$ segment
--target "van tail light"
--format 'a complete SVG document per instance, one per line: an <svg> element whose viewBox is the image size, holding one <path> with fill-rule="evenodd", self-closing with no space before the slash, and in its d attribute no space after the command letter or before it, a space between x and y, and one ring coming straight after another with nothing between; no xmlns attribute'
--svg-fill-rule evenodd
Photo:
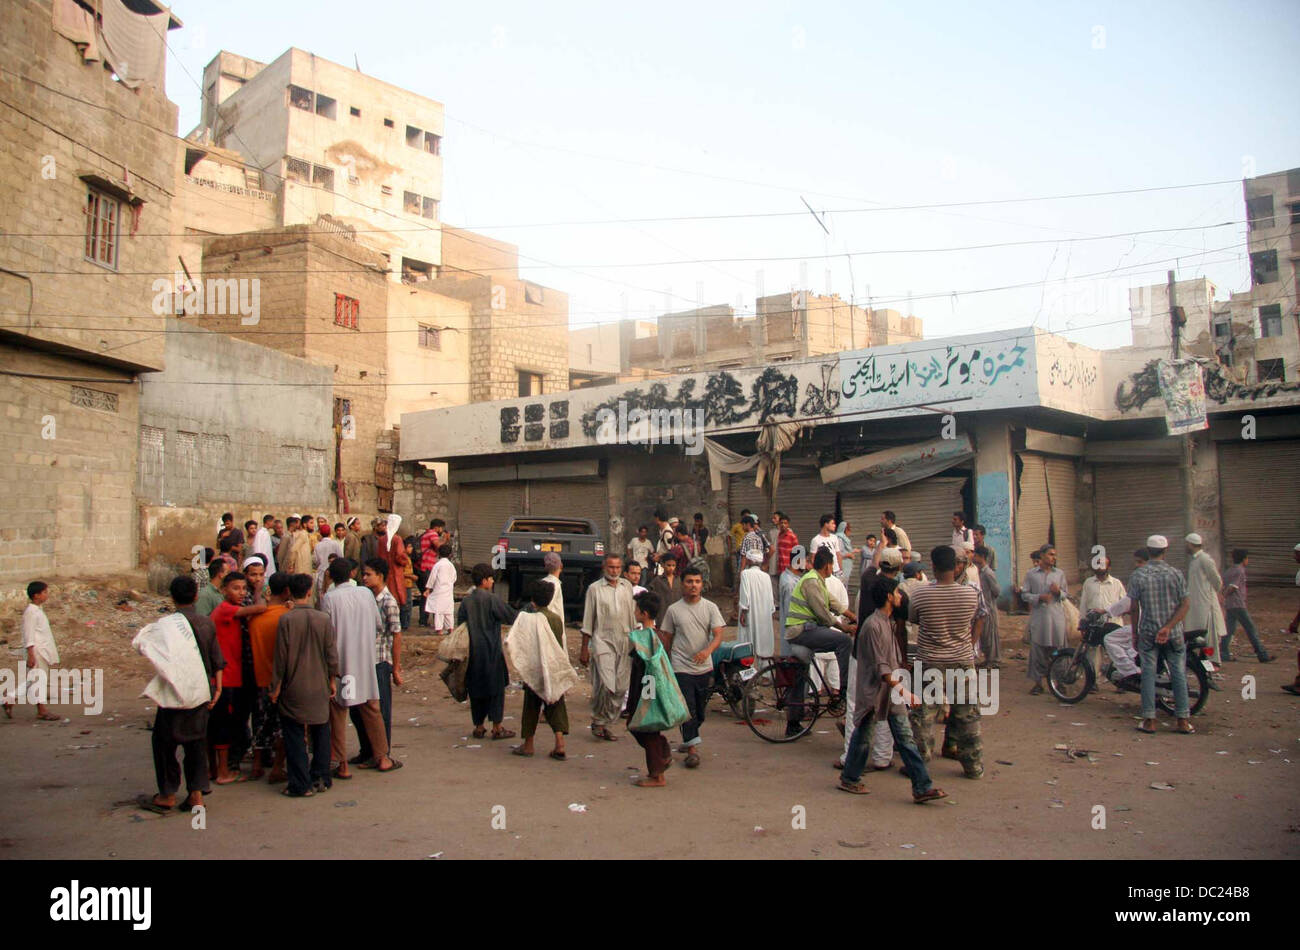
<svg viewBox="0 0 1300 950"><path fill-rule="evenodd" d="M605 552L605 549L603 541L596 541L594 548L595 554L598 556L603 556Z"/></svg>
<svg viewBox="0 0 1300 950"><path fill-rule="evenodd" d="M500 537L497 543L497 550L502 553L508 552L509 548L508 537Z"/></svg>

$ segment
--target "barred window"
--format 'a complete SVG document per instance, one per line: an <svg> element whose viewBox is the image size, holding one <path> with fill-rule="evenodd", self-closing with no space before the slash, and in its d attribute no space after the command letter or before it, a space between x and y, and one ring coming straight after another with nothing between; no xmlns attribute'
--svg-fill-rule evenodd
<svg viewBox="0 0 1300 950"><path fill-rule="evenodd" d="M356 330L359 329L359 301L344 295L336 293L335 325Z"/></svg>
<svg viewBox="0 0 1300 950"><path fill-rule="evenodd" d="M419 329L419 346L436 350L441 350L441 329L420 324Z"/></svg>

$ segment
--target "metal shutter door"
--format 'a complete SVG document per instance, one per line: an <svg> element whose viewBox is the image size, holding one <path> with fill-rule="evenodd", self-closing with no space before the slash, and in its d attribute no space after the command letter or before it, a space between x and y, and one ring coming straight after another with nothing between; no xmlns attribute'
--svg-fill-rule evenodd
<svg viewBox="0 0 1300 950"><path fill-rule="evenodd" d="M1300 514L1295 506L1300 494L1300 440L1220 443L1218 449L1220 492L1224 545L1224 563L1219 566L1221 571L1231 564L1231 549L1239 547L1250 551L1249 578L1251 582L1290 585L1294 582L1296 567L1292 554L1293 547L1300 539Z"/></svg>
<svg viewBox="0 0 1300 950"><path fill-rule="evenodd" d="M1077 535L1075 513L1076 469L1074 461L1068 458L1046 457L1044 461L1048 488L1054 543L1057 549L1058 567L1064 572L1072 590L1076 588L1079 576Z"/></svg>
<svg viewBox="0 0 1300 950"><path fill-rule="evenodd" d="M1140 465L1098 464L1094 466L1094 509L1097 527L1096 543L1102 545L1111 558L1114 574L1124 580L1132 572L1132 550L1145 545L1148 535L1157 534L1165 536L1170 544L1165 560L1181 570L1186 571L1185 526L1181 468L1175 464Z"/></svg>
<svg viewBox="0 0 1300 950"><path fill-rule="evenodd" d="M846 491L841 494L842 517L851 524L854 543L860 548L869 533L881 536L880 521L881 513L887 509L894 511L898 524L904 529L914 550L918 551L929 569L930 552L936 546L950 544L952 539L951 513L962 508L961 492L966 479L961 477L942 477L936 476L884 491L872 493Z"/></svg>
<svg viewBox="0 0 1300 950"><path fill-rule="evenodd" d="M1051 514L1048 498L1045 460L1040 454L1018 453L1022 464L1015 510L1015 533L1017 554L1015 576L1018 582L1034 566L1029 554L1049 542Z"/></svg>
<svg viewBox="0 0 1300 950"><path fill-rule="evenodd" d="M784 464L774 506L769 504L763 490L754 486L754 472L731 475L729 483L729 508L732 524L736 523L742 509L748 508L759 521L760 528L766 532L771 529L770 518L773 508L784 511L790 519L791 527L805 546L819 530L819 519L824 514L836 514L836 492L823 484L818 473L797 470Z"/></svg>
<svg viewBox="0 0 1300 950"><path fill-rule="evenodd" d="M531 480L527 482L527 513L534 516L580 518L589 518L595 522L597 530L603 540L609 542L609 512L607 483L603 479L583 480Z"/></svg>
<svg viewBox="0 0 1300 950"><path fill-rule="evenodd" d="M491 562L492 549L501 537L502 530L511 517L524 514L524 499L523 482L460 485L458 491L457 527L459 536L461 565L471 566L480 562Z"/></svg>

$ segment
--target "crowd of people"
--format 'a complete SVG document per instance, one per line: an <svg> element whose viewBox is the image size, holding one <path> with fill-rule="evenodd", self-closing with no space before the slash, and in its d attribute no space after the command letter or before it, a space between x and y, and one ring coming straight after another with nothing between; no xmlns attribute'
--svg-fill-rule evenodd
<svg viewBox="0 0 1300 950"><path fill-rule="evenodd" d="M545 555L544 576L527 584L519 610L493 592L496 572L486 563L471 567L472 590L456 605L452 542L440 518L418 536L390 537L390 519L375 519L364 536L356 517L334 525L308 515L247 521L241 531L227 513L203 567L171 581L170 595L197 648L154 663L165 680L199 674L211 684L207 700L181 708L160 705L151 735L158 792L139 801L149 811L192 810L214 786L268 778L292 798L318 795L363 768L387 775L404 764L391 755L393 687L403 685L402 638L418 598L426 626L443 635L462 625L468 645L464 681L475 738L515 739L503 720L511 659L525 698L517 756L533 757L536 730L543 718L555 736L550 758L564 761L571 717L564 696L579 679L569 660L559 553ZM833 717L843 717L838 788L862 795L865 772L891 769L897 752L918 804L946 797L929 775L933 756L955 759L970 780L984 775L980 712L975 695L934 695L904 677L911 644L923 675L1001 666L996 551L960 511L953 514L951 542L929 550L927 565L889 509L859 549L833 515L823 515L806 548L779 509L764 532L751 512L743 511L726 540L735 561L736 637L761 657L793 656L814 671ZM699 513L690 527L660 509L627 545L627 559L611 552L584 593L578 663L590 671L590 732L596 740L619 741L616 725L623 719L646 756L640 787L661 787L675 758L667 732L679 727L684 767L700 768L706 710L712 693L713 659L728 626L717 603L707 598L706 528ZM1248 550L1234 549L1231 568L1220 575L1199 534L1183 539L1190 559L1186 576L1167 562L1168 540L1155 534L1133 554L1134 568L1126 584L1112 574L1108 556L1094 562L1075 606L1052 544L1032 552L1033 568L1010 590L1012 603L1026 608L1029 692L1040 695L1053 652L1065 646L1082 613L1129 619L1104 639L1115 685L1141 692L1142 732L1155 733L1155 671L1160 660L1170 669L1178 733L1192 734L1185 675L1186 641L1201 635L1220 662L1233 662L1231 639L1240 625L1261 663L1270 661L1248 609ZM59 658L43 605L51 594L47 584L30 583L22 637L29 667L48 670ZM802 676L787 706L787 733L801 731ZM357 754L348 756L347 722L357 732ZM42 701L35 708L40 720L57 719ZM1300 674L1285 689L1300 696ZM936 750L935 726L946 727ZM182 773L187 795L178 801Z"/></svg>

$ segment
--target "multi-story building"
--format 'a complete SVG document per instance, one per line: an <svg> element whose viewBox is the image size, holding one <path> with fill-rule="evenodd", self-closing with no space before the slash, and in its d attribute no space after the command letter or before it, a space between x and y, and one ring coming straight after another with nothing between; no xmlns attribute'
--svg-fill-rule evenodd
<svg viewBox="0 0 1300 950"><path fill-rule="evenodd" d="M167 10L148 1L105 5L98 20L91 4L54 4L46 0L10 0L0 6L0 141L0 400L4 405L0 475L6 487L0 513L0 581L133 568L135 564L137 523L134 501L139 421L137 374L164 368L164 315L151 309L153 279L171 270L168 239L177 107L167 99L163 79L166 31L181 25ZM142 40L129 63L117 55L124 34Z"/></svg>
<svg viewBox="0 0 1300 950"><path fill-rule="evenodd" d="M1218 360L1226 376L1243 384L1300 381L1300 275L1296 274L1300 256L1300 168L1244 180L1243 187L1246 204L1251 285L1248 291L1231 294L1228 300L1216 300L1216 287L1203 277L1174 283L1175 302L1184 321L1179 330L1181 355ZM1172 331L1168 284L1131 289L1130 306L1134 347L1172 351Z"/></svg>
<svg viewBox="0 0 1300 950"><path fill-rule="evenodd" d="M858 308L835 295L818 295L804 290L760 297L755 301L755 316L738 316L731 305L718 305L659 316L655 335L631 340L623 370L633 369L680 372L711 368L730 368L768 362L783 362L852 349L916 341L922 338L922 322L919 317L905 316L893 310Z"/></svg>
<svg viewBox="0 0 1300 950"><path fill-rule="evenodd" d="M442 195L442 143L444 115L443 104L292 47L268 65L222 51L204 68L202 123L187 138L234 151L261 174L262 188L279 194L279 225L315 224L322 214L349 225L391 259L393 279L432 274L441 260L438 206Z"/></svg>

